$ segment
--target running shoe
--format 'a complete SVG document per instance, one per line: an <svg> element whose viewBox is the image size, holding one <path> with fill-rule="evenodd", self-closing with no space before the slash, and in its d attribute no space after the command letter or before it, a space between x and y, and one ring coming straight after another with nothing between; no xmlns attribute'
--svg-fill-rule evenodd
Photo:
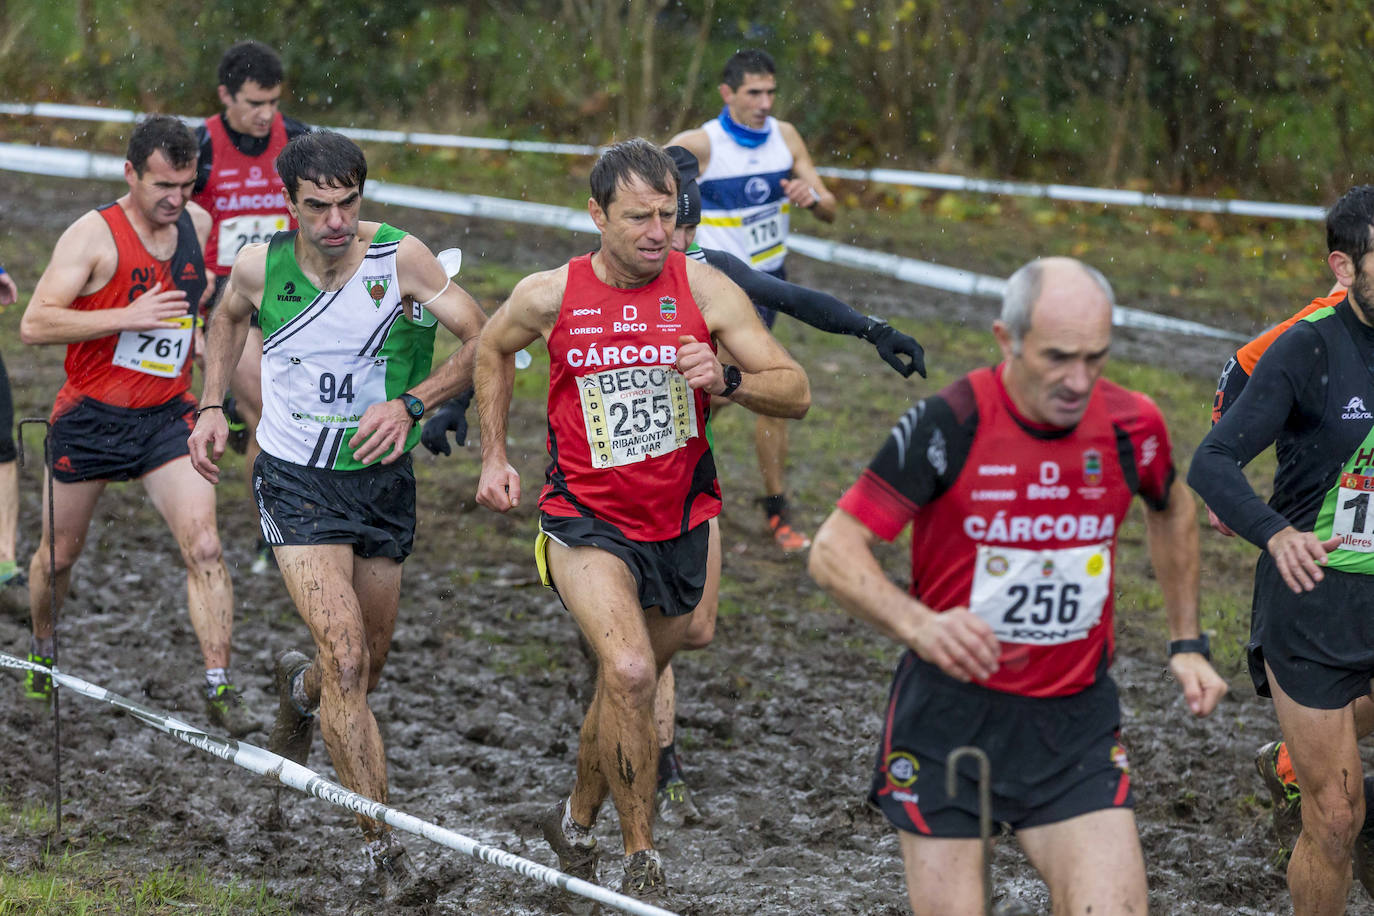
<svg viewBox="0 0 1374 916"><path fill-rule="evenodd" d="M24 682L24 693L27 698L42 701L49 701L52 695L53 683L50 675L26 668ZM55 659L30 652L27 657L28 662L51 668Z"/></svg>
<svg viewBox="0 0 1374 916"><path fill-rule="evenodd" d="M673 778L658 788L656 793L658 822L673 828L699 823L703 820L703 815L694 802L687 784L680 778Z"/></svg>
<svg viewBox="0 0 1374 916"><path fill-rule="evenodd" d="M231 395L227 395L224 400L223 412L229 429L228 443L229 447L239 454L244 454L246 450L248 433L246 423L237 411L235 398Z"/></svg>
<svg viewBox="0 0 1374 916"><path fill-rule="evenodd" d="M558 857L559 870L573 877L592 882L596 882L596 873L599 856L595 837L590 835L585 843L575 842L565 834L562 824L566 800L560 799L546 814L541 822L543 836Z"/></svg>
<svg viewBox="0 0 1374 916"><path fill-rule="evenodd" d="M373 878L383 899L392 899L403 893L411 881L413 876L409 857L404 847L392 832L388 832L380 839L366 844L366 854L372 870Z"/></svg>
<svg viewBox="0 0 1374 916"><path fill-rule="evenodd" d="M793 527L785 514L779 513L768 516L768 526L777 545L785 554L793 554L808 549L811 545L810 538Z"/></svg>
<svg viewBox="0 0 1374 916"><path fill-rule="evenodd" d="M225 730L232 738L242 738L261 727L260 723L251 715L243 699L241 690L234 685L222 684L216 687L214 695L207 695L205 699L207 717L211 724Z"/></svg>
<svg viewBox="0 0 1374 916"><path fill-rule="evenodd" d="M662 866L661 858L657 850L647 849L633 853L625 858L624 871L620 893L647 902L664 901L667 895L667 885Z"/></svg>
<svg viewBox="0 0 1374 916"><path fill-rule="evenodd" d="M299 651L286 650L276 655L274 671L274 685L279 701L275 721L269 737L268 748L274 753L303 766L308 759L316 716L299 710L292 695L293 682L297 676L309 666L311 660Z"/></svg>
<svg viewBox="0 0 1374 916"><path fill-rule="evenodd" d="M1366 776L1364 780L1364 794L1366 806L1366 817L1364 826L1356 838L1353 855L1354 875L1370 896L1374 898L1374 810L1370 810L1374 803L1374 777Z"/></svg>
<svg viewBox="0 0 1374 916"><path fill-rule="evenodd" d="M1273 829L1284 856L1290 854L1301 831L1301 793L1285 744L1281 740L1271 742L1260 748L1256 756L1256 767L1264 785L1271 795L1273 806Z"/></svg>

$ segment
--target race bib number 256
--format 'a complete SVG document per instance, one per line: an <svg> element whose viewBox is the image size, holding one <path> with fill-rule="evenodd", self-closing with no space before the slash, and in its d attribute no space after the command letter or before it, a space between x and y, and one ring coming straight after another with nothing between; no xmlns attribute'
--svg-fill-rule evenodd
<svg viewBox="0 0 1374 916"><path fill-rule="evenodd" d="M980 544L978 550L969 609L990 625L999 641L1035 645L1057 645L1084 639L1100 620L1109 594L1112 556L1109 543L1053 550L1030 550Z"/></svg>
<svg viewBox="0 0 1374 916"><path fill-rule="evenodd" d="M624 466L669 453L684 446L697 432L695 400L685 378L673 368L656 366L613 369L580 377L578 383L585 426L593 466L599 468Z"/></svg>

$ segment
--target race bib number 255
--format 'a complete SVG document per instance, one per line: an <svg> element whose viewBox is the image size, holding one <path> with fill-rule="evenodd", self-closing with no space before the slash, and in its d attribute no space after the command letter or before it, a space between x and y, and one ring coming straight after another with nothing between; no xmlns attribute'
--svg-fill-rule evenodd
<svg viewBox="0 0 1374 916"><path fill-rule="evenodd" d="M593 466L599 468L624 466L669 453L684 446L697 432L695 400L685 378L673 368L656 366L620 368L582 376L578 380L583 415Z"/></svg>

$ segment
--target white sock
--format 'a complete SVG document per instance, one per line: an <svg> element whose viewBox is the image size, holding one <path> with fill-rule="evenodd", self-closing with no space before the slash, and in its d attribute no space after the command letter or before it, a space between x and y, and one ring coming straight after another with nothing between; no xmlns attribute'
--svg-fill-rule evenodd
<svg viewBox="0 0 1374 916"><path fill-rule="evenodd" d="M571 799L565 803L562 821L562 829L564 833L574 844L585 846L593 844L595 840L591 827L583 826L577 823L572 817L570 807Z"/></svg>

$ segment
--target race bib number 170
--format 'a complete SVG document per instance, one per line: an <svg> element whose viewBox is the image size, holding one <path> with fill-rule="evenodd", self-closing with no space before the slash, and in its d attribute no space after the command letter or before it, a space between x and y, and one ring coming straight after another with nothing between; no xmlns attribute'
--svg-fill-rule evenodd
<svg viewBox="0 0 1374 916"><path fill-rule="evenodd" d="M695 400L684 376L668 366L618 368L580 377L578 383L585 426L593 467L600 468L624 466L669 453L684 446L697 432Z"/></svg>
<svg viewBox="0 0 1374 916"><path fill-rule="evenodd" d="M1110 587L1112 557L1109 543L1054 550L1031 550L985 545L979 545L969 608L990 625L999 641L1035 645L1057 645L1086 638L1101 618Z"/></svg>

